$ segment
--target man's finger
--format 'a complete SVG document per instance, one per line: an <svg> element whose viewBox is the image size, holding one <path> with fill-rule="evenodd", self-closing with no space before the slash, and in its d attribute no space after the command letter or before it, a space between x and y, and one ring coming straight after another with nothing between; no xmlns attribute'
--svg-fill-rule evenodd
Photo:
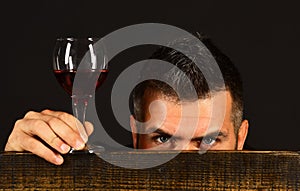
<svg viewBox="0 0 300 191"><path fill-rule="evenodd" d="M83 127L79 120L77 118L70 114L65 112L57 111L53 111L48 109L41 111L41 114L43 114L51 116L58 118L63 121L75 131L78 131L77 126Z"/></svg>
<svg viewBox="0 0 300 191"><path fill-rule="evenodd" d="M63 158L60 154L56 153L55 153L50 149L41 143L41 142L34 138L28 135L26 136L28 137L24 137L24 140L27 140L21 143L21 145L23 149L24 150L32 152L32 153L37 155L54 164L59 165L63 163Z"/></svg>
<svg viewBox="0 0 300 191"><path fill-rule="evenodd" d="M56 111L48 110L48 109L43 111L40 113L52 116L58 118L63 121L75 131L79 133L79 134L85 143L88 139L88 133L87 133L85 128L82 124L77 118L72 115L65 112Z"/></svg>
<svg viewBox="0 0 300 191"><path fill-rule="evenodd" d="M24 145L24 149L32 152L32 153L37 155L54 164L59 165L63 163L63 157L59 154L55 153L50 149L37 140L31 137L29 137L26 142L28 142Z"/></svg>
<svg viewBox="0 0 300 191"><path fill-rule="evenodd" d="M45 122L40 120L30 119L24 119L18 124L25 134L30 134L30 136L34 135L39 137L43 140L50 146L56 150L61 153L66 153L70 150L70 146L68 145L56 134L54 132L49 125Z"/></svg>
<svg viewBox="0 0 300 191"><path fill-rule="evenodd" d="M85 123L85 127L87 135L89 136L93 133L94 129L94 128L93 124L87 121Z"/></svg>
<svg viewBox="0 0 300 191"><path fill-rule="evenodd" d="M22 122L26 119L26 120L32 124L27 124L21 125L22 130L26 133L30 133L32 135L37 135L41 138L48 143L48 142L52 142L51 141L54 136L50 134L41 134L40 129L42 126L45 131L48 131L46 126L53 131L54 134L66 143L71 146L77 150L79 150L83 149L85 145L85 141L83 140L78 132L79 131L74 131L67 123L59 118L50 115L38 113L37 112L35 113L27 114Z"/></svg>

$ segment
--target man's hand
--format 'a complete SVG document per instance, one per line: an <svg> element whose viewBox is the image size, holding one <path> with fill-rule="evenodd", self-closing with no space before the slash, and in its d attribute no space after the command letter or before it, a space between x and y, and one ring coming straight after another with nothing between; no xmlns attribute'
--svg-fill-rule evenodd
<svg viewBox="0 0 300 191"><path fill-rule="evenodd" d="M82 150L85 146L86 138L81 137L79 133L78 128L84 128L80 122L72 115L64 112L54 111L49 110L45 110L41 112L36 112L30 111L26 114L24 118L17 121L5 147L5 151L29 151L43 158L52 163L59 165L63 163L63 158L60 154L68 153L71 147L77 150ZM87 130L87 134L90 135L93 130L93 125L86 121L85 126ZM44 142L48 144L52 149L48 148L44 143Z"/></svg>

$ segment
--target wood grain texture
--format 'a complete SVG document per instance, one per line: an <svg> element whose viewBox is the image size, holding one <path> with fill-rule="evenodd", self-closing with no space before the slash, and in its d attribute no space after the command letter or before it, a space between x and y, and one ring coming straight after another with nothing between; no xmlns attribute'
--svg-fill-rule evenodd
<svg viewBox="0 0 300 191"><path fill-rule="evenodd" d="M159 166L147 169L128 169L115 166L103 160L95 154L69 154L64 156L65 160L64 164L60 166L53 165L34 155L27 153L0 153L0 190L300 190L300 156L298 152L280 152L276 151L270 152L265 151L261 152L233 151L210 151L204 154L200 154L196 152L185 152L181 153L168 162ZM143 162L147 162L147 158L151 155L158 160L172 154L171 152L104 152L99 155L109 157L117 162L119 161L133 160L137 157L145 159Z"/></svg>

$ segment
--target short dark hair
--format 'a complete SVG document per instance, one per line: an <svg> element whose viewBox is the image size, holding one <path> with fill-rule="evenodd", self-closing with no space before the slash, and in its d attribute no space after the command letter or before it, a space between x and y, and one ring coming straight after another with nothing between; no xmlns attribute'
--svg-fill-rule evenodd
<svg viewBox="0 0 300 191"><path fill-rule="evenodd" d="M206 61L207 53L203 50L203 46L199 46L196 41L188 38L183 38L175 41L171 44L176 44L176 46L180 46L180 50L186 50L186 52L180 52L174 49L167 47L160 47L154 52L150 58L153 59L163 60L172 64L179 69L190 79L191 83L187 83L186 80L182 80L182 73L179 73L172 69L168 71L160 70L158 68L158 73L151 75L156 76L163 76L171 81L173 87L182 88L183 98L189 100L191 97L191 90L196 91L198 99L204 99L210 97L212 93L226 90L229 91L232 98L232 104L231 119L234 125L235 133L237 133L241 124L243 116L243 90L241 77L237 69L229 58L224 54L214 45L210 39L197 33L197 36L210 52L216 61L221 72L221 76L214 77L215 80L212 86L208 86L206 79L201 71L205 71L209 75L216 75L215 69L211 66L206 64L201 65L199 70L197 65L190 58L198 59L198 63L205 63ZM158 92L166 97L176 99L178 100L178 96L172 87L162 81L151 79L144 81L135 87L131 94L133 102L134 114L135 118L139 121L144 121L145 110L146 112L144 97L148 91Z"/></svg>

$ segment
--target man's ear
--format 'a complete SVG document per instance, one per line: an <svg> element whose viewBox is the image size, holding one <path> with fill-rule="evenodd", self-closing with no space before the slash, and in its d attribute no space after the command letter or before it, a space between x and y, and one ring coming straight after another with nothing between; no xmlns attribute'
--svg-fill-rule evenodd
<svg viewBox="0 0 300 191"><path fill-rule="evenodd" d="M244 120L241 125L239 129L237 139L238 139L237 142L238 146L237 144L237 150L242 150L248 133L249 124L248 120Z"/></svg>
<svg viewBox="0 0 300 191"><path fill-rule="evenodd" d="M136 148L137 146L137 135L138 137L137 133L137 129L135 119L132 114L131 116L130 114L130 123L132 134L133 145L136 150L138 148Z"/></svg>

